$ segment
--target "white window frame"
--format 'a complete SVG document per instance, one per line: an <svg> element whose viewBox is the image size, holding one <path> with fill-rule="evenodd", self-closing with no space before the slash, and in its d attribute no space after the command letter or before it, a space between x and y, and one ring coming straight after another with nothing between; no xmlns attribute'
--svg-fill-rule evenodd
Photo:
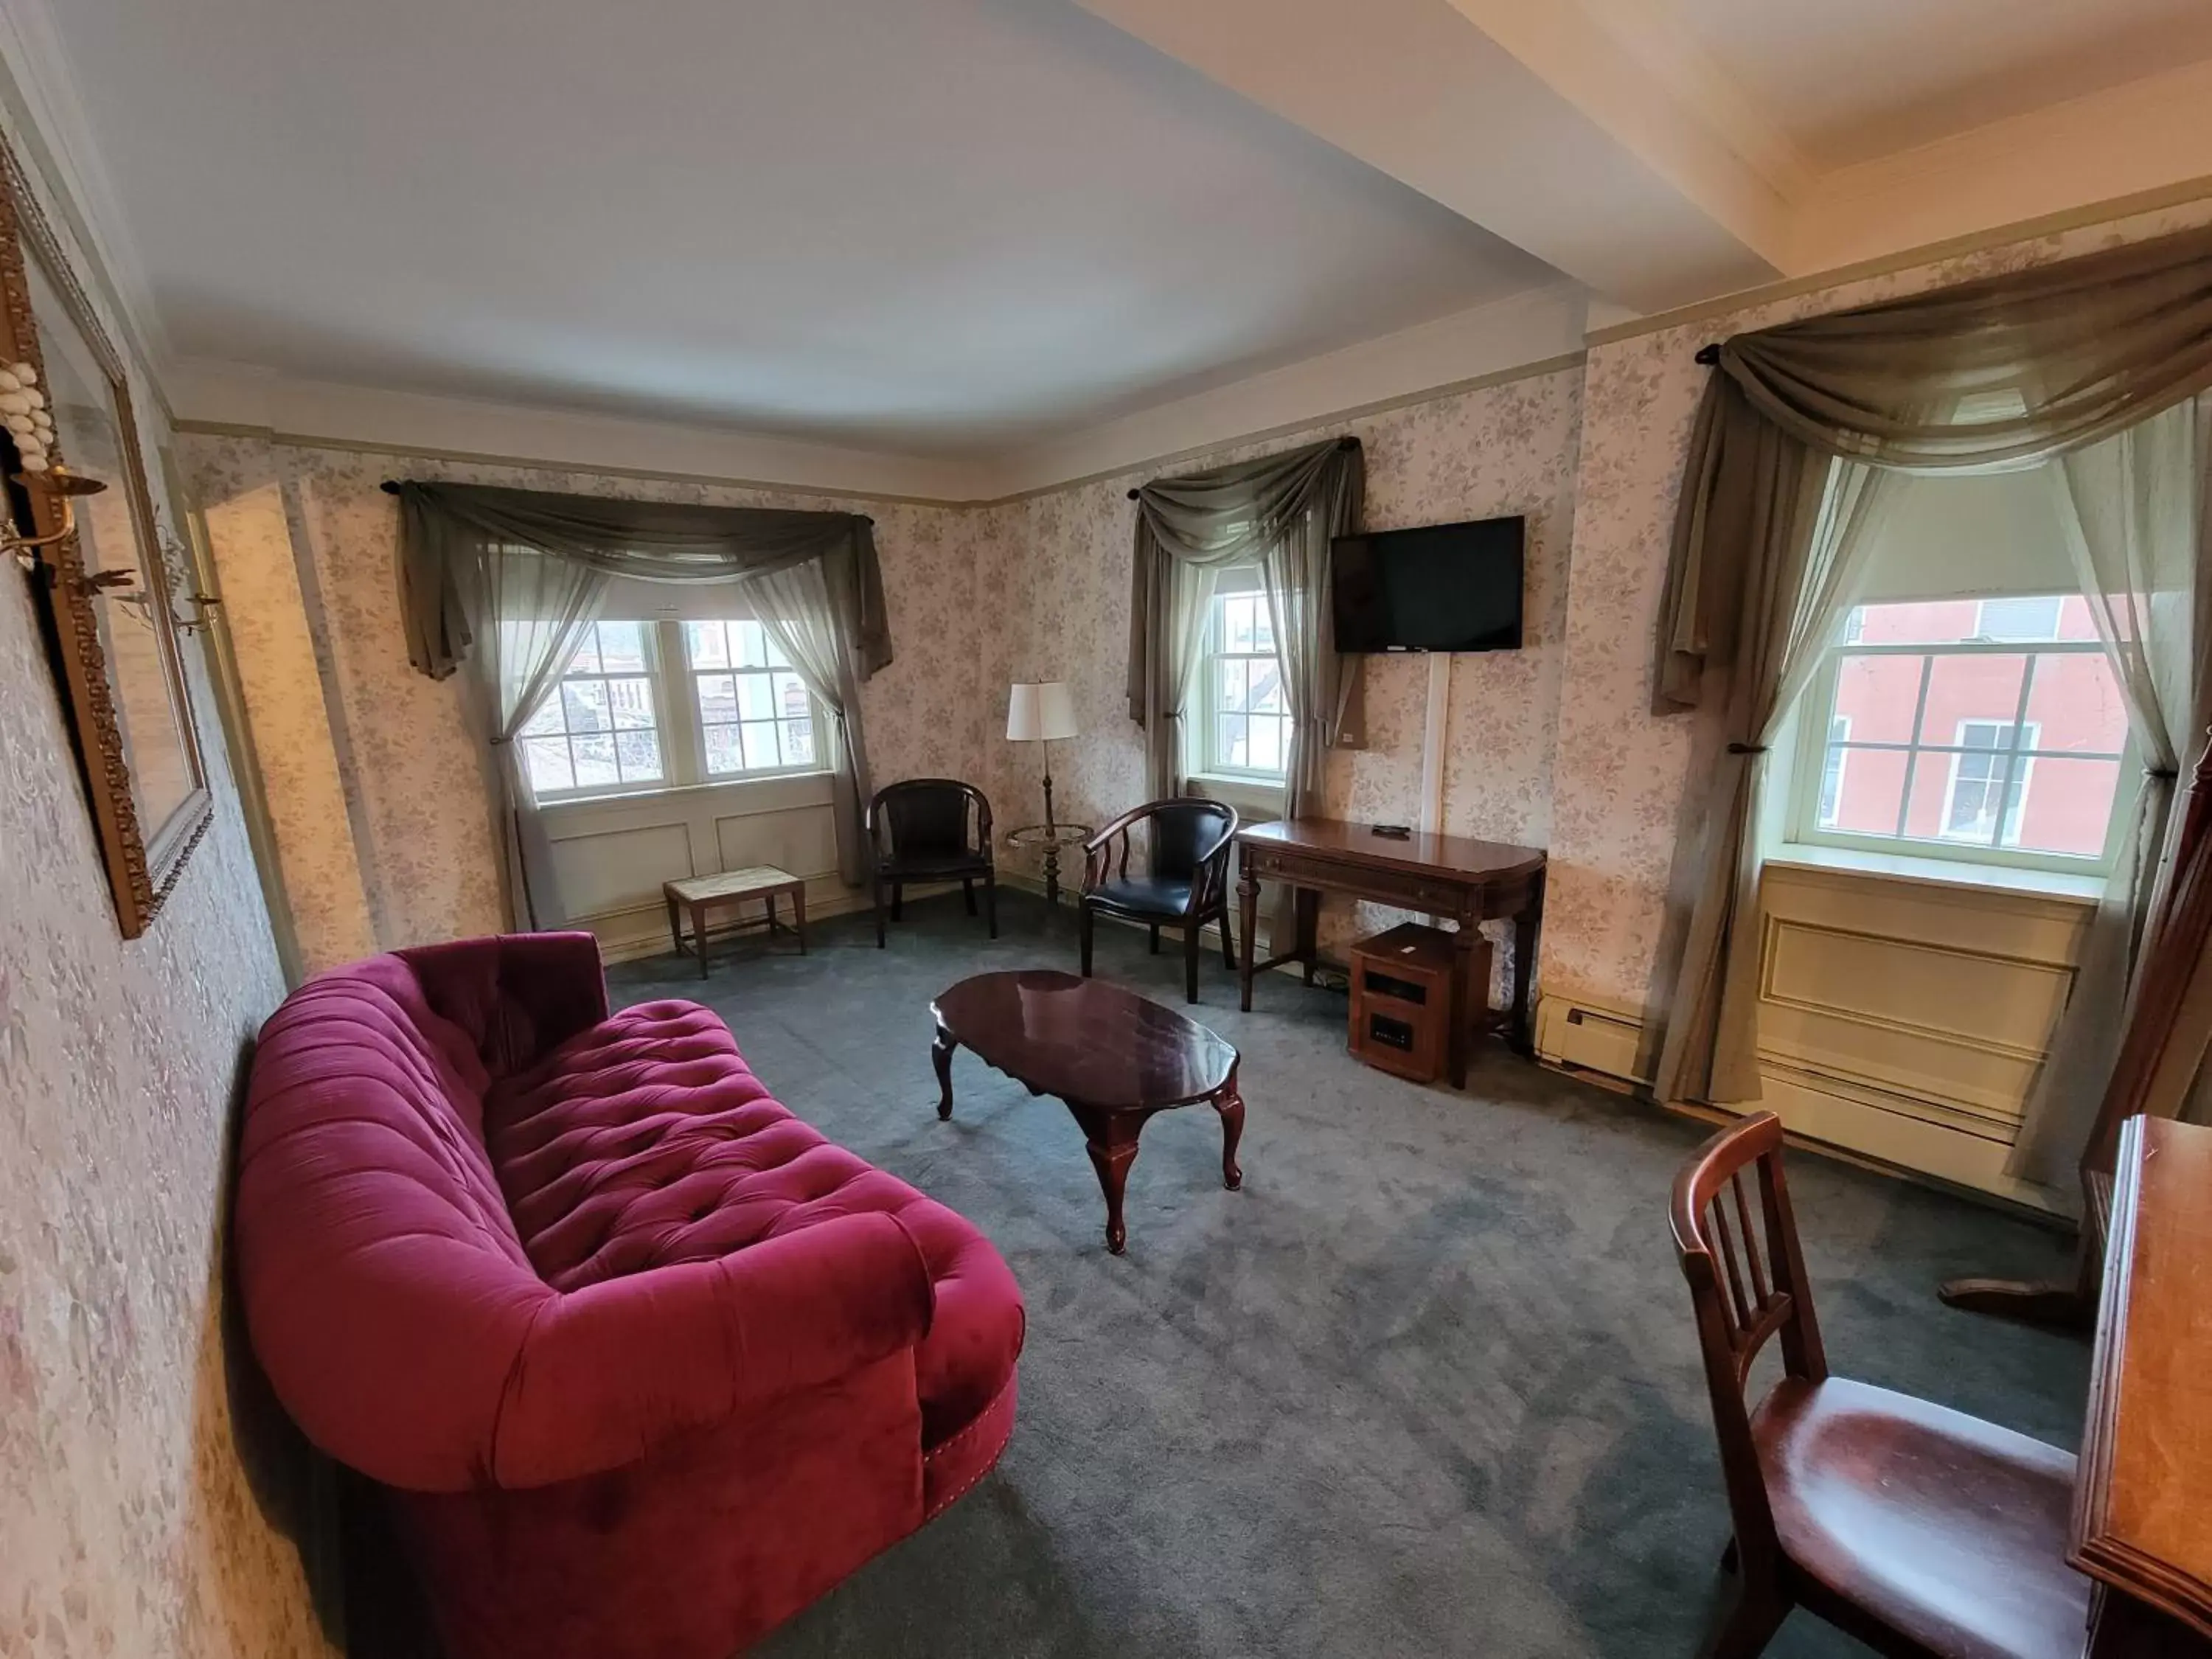
<svg viewBox="0 0 2212 1659"><path fill-rule="evenodd" d="M2098 877L2111 874L2140 779L2140 758L2131 731L2120 751L2044 750L2017 740L2024 732L2039 736L2041 724L2027 719L2037 657L2105 653L2101 641L1991 641L1868 643L1854 637L1830 647L1800 701L1784 842L1791 844L1972 865ZM1934 659L1979 654L2030 658L2014 715L2008 724L2017 741L2005 753L2013 763L2008 775L2008 802L1996 831L2001 843L2007 820L2016 825L2033 763L2037 759L2115 760L2118 776L2104 847L2095 858L2028 849L1941 834L1929 837L1872 835L1820 825L1820 794L1839 668L1847 658L1887 655L1926 658L1912 719L1912 735L1920 737ZM1966 751L1954 732L1953 743L1849 741L1844 761L1856 750L1881 750L1909 754L1899 811L1899 830L1911 808L1922 764L1935 757L1945 757L1948 771L1941 821L1948 823L1957 775L1957 756Z"/></svg>
<svg viewBox="0 0 2212 1659"><path fill-rule="evenodd" d="M1822 809L1828 793L1827 756L1831 749L1836 750L1834 794L1838 810L1848 771L1850 751L1848 747L1836 749L1837 744L1848 744L1852 722L1849 715L1831 714L1826 742L1822 744L1820 769L1814 785L1814 824L1824 830L1834 827L1823 820Z"/></svg>
<svg viewBox="0 0 2212 1659"><path fill-rule="evenodd" d="M749 677L773 678L774 674L795 672L787 663L747 669L735 665L735 651L731 652L732 665L726 668L702 667L691 660L683 630L690 622L720 622L726 628L757 619L750 614L714 618L697 617L664 621L661 627L673 629L677 659L682 662L683 696L671 699L683 702L694 772L698 784L716 785L758 779L805 775L830 769L823 759L830 733L822 705L810 692L805 696L816 759L808 763L716 772L710 770L707 749L707 730L709 725L741 726L749 722L708 722L704 719L698 689L702 677L727 674L735 681ZM777 651L774 636L763 630L768 652ZM772 717L779 727L787 722L780 714Z"/></svg>
<svg viewBox="0 0 2212 1659"><path fill-rule="evenodd" d="M808 695L816 756L815 763L712 774L707 768L705 723L701 718L696 681L697 673L771 673L776 670L696 669L690 662L683 630L685 618L666 615L646 617L606 616L599 622L639 622L644 629L646 677L651 684L663 766L662 781L534 792L540 805L552 806L648 796L702 787L715 787L823 774L832 769L828 761L830 725L820 701ZM690 620L754 621L747 611L715 618L694 617ZM605 674L584 674L574 678L603 679Z"/></svg>
<svg viewBox="0 0 2212 1659"><path fill-rule="evenodd" d="M1280 647L1270 652L1237 652L1227 650L1221 632L1225 617L1225 602L1231 599L1254 596L1266 614L1265 585L1260 568L1256 564L1235 566L1218 573L1202 634L1200 672L1196 678L1204 714L1199 724L1196 772L1200 776L1270 787L1285 785L1291 727L1286 699L1281 714L1246 717L1279 721L1284 766L1272 769L1231 765L1221 750L1220 735L1223 713L1224 665L1230 662L1273 662L1279 680L1283 672Z"/></svg>
<svg viewBox="0 0 2212 1659"><path fill-rule="evenodd" d="M554 790L532 787L538 803L546 805L660 792L675 786L679 763L672 743L671 701L661 665L664 644L651 620L617 617L599 617L592 625L594 631L604 623L639 623L645 663L642 675L650 689L661 762L661 779L649 781L618 781L612 784ZM571 681L601 681L641 678L634 672L571 672L565 667L549 694L547 702L556 703L562 698L562 688ZM528 775L528 735L518 734L516 741L525 744L524 771ZM568 732L566 736L574 768L574 744L576 736L594 734ZM611 735L620 729L609 726Z"/></svg>

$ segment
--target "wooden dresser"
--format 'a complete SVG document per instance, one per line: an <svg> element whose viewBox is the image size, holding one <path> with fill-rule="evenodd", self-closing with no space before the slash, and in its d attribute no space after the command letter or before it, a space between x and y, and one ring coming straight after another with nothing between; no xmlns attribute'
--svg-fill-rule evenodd
<svg viewBox="0 0 2212 1659"><path fill-rule="evenodd" d="M2212 1656L2212 1128L2138 1116L2125 1121L2120 1133L2086 1430L2079 1463L2069 1559L2099 1584L2088 1655L2096 1659L2120 1655Z"/></svg>

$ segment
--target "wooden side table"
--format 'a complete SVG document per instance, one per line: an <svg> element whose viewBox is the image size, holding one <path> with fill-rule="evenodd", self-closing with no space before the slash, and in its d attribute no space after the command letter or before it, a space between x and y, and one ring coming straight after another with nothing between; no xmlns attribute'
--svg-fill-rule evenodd
<svg viewBox="0 0 2212 1659"><path fill-rule="evenodd" d="M1043 850L1043 870L1048 904L1057 906L1060 894L1059 862L1061 848L1080 848L1089 841L1094 831L1087 825L1058 823L1021 826L1007 833L1006 845L1018 849L1041 846Z"/></svg>
<svg viewBox="0 0 2212 1659"><path fill-rule="evenodd" d="M775 866L756 866L740 870L665 882L663 888L674 950L679 956L686 951L682 919L687 914L702 980L709 975L708 914L717 906L733 906L757 898L765 904L765 922L759 924L734 923L725 927L720 936L727 938L756 924L772 935L781 932L795 936L800 954L805 954L805 896L803 879ZM787 896L791 900L794 924L787 928L777 919L777 899Z"/></svg>

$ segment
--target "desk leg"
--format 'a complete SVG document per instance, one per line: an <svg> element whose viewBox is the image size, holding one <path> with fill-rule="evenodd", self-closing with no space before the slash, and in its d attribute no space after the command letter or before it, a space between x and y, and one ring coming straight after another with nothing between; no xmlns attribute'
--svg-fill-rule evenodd
<svg viewBox="0 0 2212 1659"><path fill-rule="evenodd" d="M1240 977L1242 1012L1251 1012L1255 966L1256 957L1256 928L1259 884L1249 860L1242 863L1238 889L1243 948Z"/></svg>
<svg viewBox="0 0 2212 1659"><path fill-rule="evenodd" d="M1318 921L1322 895L1320 890L1303 887L1296 890L1296 922L1297 932L1297 949L1302 961L1304 983L1310 988L1315 983L1315 974L1318 961Z"/></svg>
<svg viewBox="0 0 2212 1659"><path fill-rule="evenodd" d="M1533 1055L1532 988L1536 962L1546 878L1540 870L1533 878L1527 904L1514 916L1514 988L1512 1047L1524 1057Z"/></svg>
<svg viewBox="0 0 2212 1659"><path fill-rule="evenodd" d="M1455 1016L1450 1022L1447 1048L1449 1081L1455 1089L1465 1089L1478 1011L1486 1009L1487 986L1477 986L1474 969L1475 947L1480 936L1478 923L1470 913L1456 917L1457 927L1453 936L1454 949L1450 1000Z"/></svg>
<svg viewBox="0 0 2212 1659"><path fill-rule="evenodd" d="M708 978L709 974L707 938L707 926L704 905L694 905L690 908L690 920L699 960L700 977L703 980Z"/></svg>

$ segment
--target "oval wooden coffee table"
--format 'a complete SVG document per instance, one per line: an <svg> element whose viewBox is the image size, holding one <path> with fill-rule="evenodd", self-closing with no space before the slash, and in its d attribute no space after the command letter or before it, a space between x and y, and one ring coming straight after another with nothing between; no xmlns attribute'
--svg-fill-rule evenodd
<svg viewBox="0 0 2212 1659"><path fill-rule="evenodd" d="M1106 1200L1108 1249L1117 1255L1124 1251L1123 1194L1144 1121L1158 1111L1202 1103L1212 1105L1223 1122L1223 1185L1232 1191L1242 1186L1237 1155L1245 1110L1237 1087L1238 1051L1218 1035L1170 1008L1103 981L1048 969L987 974L961 981L931 1004L937 1030L932 1053L940 1086L939 1120L952 1115L951 1059L961 1045L1036 1093L1060 1097L1086 1135L1087 1149Z"/></svg>

